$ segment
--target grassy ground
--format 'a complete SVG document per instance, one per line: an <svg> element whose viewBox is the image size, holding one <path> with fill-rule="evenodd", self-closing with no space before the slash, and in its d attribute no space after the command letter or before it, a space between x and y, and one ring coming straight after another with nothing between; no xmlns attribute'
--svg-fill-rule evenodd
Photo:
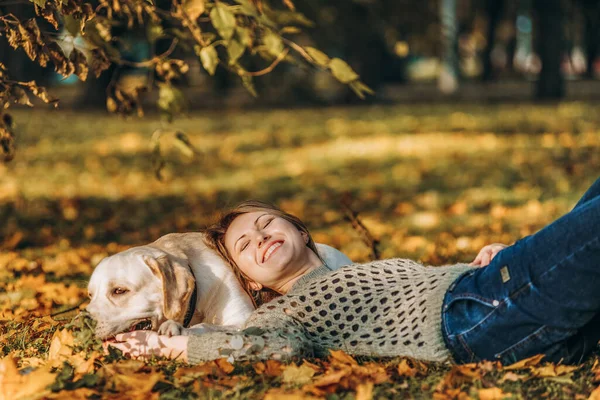
<svg viewBox="0 0 600 400"><path fill-rule="evenodd" d="M567 103L557 106L507 105L485 106L409 106L237 112L209 112L178 120L171 128L185 132L198 152L194 157L180 151L173 134L164 134L160 142L166 164L161 182L154 178L150 144L153 131L161 126L157 119L127 120L99 115L35 111L16 111L18 158L0 168L0 358L1 399L31 394L13 392L37 382L40 396L71 397L157 397L168 398L237 396L243 398L297 396L340 398L494 398L588 398L598 384L597 355L575 371L534 361L510 372L496 364L452 368L403 360L360 360L360 366L340 355L295 367L274 363L250 366L212 363L192 369L160 361L148 365L98 356L90 347L80 354L63 346L72 338L57 335L49 355L51 338L74 313L64 311L84 302L86 281L95 265L105 256L169 232L197 230L214 220L216 213L249 197L272 201L305 220L318 241L336 246L356 261L370 260L371 249L345 218L342 202L347 202L378 241L382 257L409 257L434 265L471 260L483 245L494 242L510 243L533 232L568 210L600 172L600 115L595 104ZM40 390L50 383L52 392Z"/></svg>

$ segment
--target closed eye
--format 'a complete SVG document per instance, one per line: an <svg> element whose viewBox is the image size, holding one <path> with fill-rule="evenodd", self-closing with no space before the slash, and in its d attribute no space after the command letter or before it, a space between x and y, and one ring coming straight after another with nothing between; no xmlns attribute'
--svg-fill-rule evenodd
<svg viewBox="0 0 600 400"><path fill-rule="evenodd" d="M249 241L248 241L244 242L244 243L241 248L240 251L244 251L248 246L249 245Z"/></svg>
<svg viewBox="0 0 600 400"><path fill-rule="evenodd" d="M269 219L263 227L263 229L267 227L273 220L275 218L270 218L272 219Z"/></svg>

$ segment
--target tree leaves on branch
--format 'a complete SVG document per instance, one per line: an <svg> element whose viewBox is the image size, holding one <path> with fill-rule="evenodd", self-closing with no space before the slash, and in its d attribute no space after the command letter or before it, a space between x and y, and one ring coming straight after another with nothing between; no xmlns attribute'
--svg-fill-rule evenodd
<svg viewBox="0 0 600 400"><path fill-rule="evenodd" d="M218 54L213 45L200 48L198 45L196 48L202 64L205 69L211 76L214 75L219 62Z"/></svg>
<svg viewBox="0 0 600 400"><path fill-rule="evenodd" d="M313 26L312 22L296 10L292 0L280 0L269 4L263 0L176 0L160 4L145 0L31 0L37 17L21 20L11 13L0 16L0 40L6 40L13 49L22 49L30 59L45 67L52 62L56 72L66 77L74 74L81 80L86 80L90 72L96 77L108 70L114 71L113 81L108 89L107 109L112 112L142 114L141 106L137 96L142 90L128 90L119 87L118 74L119 67L142 68L149 74L146 85L158 88L157 106L171 119L182 110L182 93L175 87L189 70L189 66L182 60L190 53L195 54L208 74L212 76L220 66L239 76L243 84L253 95L257 95L252 78L268 74L284 61L296 64L306 63L314 67L328 70L337 80L348 85L360 97L373 92L362 83L350 66L341 59L331 59L317 48L300 46L289 37L303 33L301 28ZM33 95L47 102L51 102L50 97L36 86L17 84L8 80L6 71L0 74L0 109L7 109L11 104L32 105L27 93L35 90L43 96ZM154 52L147 60L133 61L124 55L132 45L125 42L127 35L146 38ZM157 40L172 40L168 51L155 52ZM254 66L263 64L257 71ZM63 40L66 34L71 40Z"/></svg>

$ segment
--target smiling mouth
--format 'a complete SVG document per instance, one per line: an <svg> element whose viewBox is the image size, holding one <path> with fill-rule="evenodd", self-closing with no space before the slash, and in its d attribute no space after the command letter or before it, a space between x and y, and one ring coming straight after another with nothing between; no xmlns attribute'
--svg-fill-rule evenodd
<svg viewBox="0 0 600 400"><path fill-rule="evenodd" d="M152 323L149 319L145 319L140 321L139 321L131 325L127 331L128 332L130 332L140 330L151 330L152 328Z"/></svg>
<svg viewBox="0 0 600 400"><path fill-rule="evenodd" d="M273 252L275 252L278 248L282 246L283 242L282 241L278 241L274 243L268 248L263 257L263 263L267 261L269 259Z"/></svg>

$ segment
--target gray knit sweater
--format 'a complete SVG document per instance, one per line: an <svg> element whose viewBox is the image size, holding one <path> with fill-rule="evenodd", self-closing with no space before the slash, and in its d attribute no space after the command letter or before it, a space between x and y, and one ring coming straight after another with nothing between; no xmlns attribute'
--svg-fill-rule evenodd
<svg viewBox="0 0 600 400"><path fill-rule="evenodd" d="M465 264L440 267L426 267L409 259L390 259L364 264L356 264L332 271L323 266L302 277L286 295L275 299L257 309L246 322L244 329L238 331L224 328L219 331L190 336L188 344L188 361L193 363L225 357L235 360L286 359L293 357L325 356L329 349L340 349L355 355L382 356L408 356L423 360L436 361L448 360L450 355L443 341L441 330L441 309L444 296L451 283L462 273L472 268Z"/></svg>

